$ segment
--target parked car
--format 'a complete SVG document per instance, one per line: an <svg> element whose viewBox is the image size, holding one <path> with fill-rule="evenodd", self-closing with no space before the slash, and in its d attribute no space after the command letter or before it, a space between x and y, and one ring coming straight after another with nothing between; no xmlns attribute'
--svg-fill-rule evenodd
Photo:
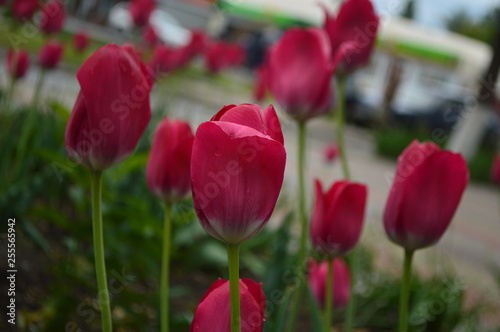
<svg viewBox="0 0 500 332"><path fill-rule="evenodd" d="M191 35L191 31L182 26L179 21L164 9L158 6L152 13L150 17L150 24L155 30L162 41L172 46L177 47L184 46L190 41ZM108 21L110 26L119 30L124 33L130 34L134 27L134 25L130 14L128 2L121 2L112 7L109 14Z"/></svg>

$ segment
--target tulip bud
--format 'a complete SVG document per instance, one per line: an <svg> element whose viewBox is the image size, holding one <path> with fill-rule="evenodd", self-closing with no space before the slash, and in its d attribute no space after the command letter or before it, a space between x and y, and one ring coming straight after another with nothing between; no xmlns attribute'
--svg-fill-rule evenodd
<svg viewBox="0 0 500 332"><path fill-rule="evenodd" d="M332 16L325 10L326 17L324 27L330 39L334 66L338 74L345 75L351 73L356 69L367 64L373 51L374 46L379 25L379 18L374 11L372 3L368 0L347 0L342 5L336 18Z"/></svg>
<svg viewBox="0 0 500 332"><path fill-rule="evenodd" d="M180 200L188 193L191 187L190 167L192 147L194 139L194 136L188 123L179 120L171 121L166 117L158 126L155 135L146 171L147 183L152 193L162 200L172 202Z"/></svg>
<svg viewBox="0 0 500 332"><path fill-rule="evenodd" d="M333 305L338 308L344 307L348 303L350 295L350 283L351 283L349 270L344 260L338 258L333 261ZM309 284L312 292L319 305L323 307L325 305L326 285L328 269L328 262L324 261L319 263L315 261L311 261L309 268Z"/></svg>
<svg viewBox="0 0 500 332"><path fill-rule="evenodd" d="M88 47L90 40L86 32L82 31L78 31L73 37L73 47L74 47L76 51L81 52L85 50Z"/></svg>
<svg viewBox="0 0 500 332"><path fill-rule="evenodd" d="M255 74L254 93L254 99L258 102L262 102L266 96L267 88L267 82L268 70L266 65L265 64L260 66L256 69Z"/></svg>
<svg viewBox="0 0 500 332"><path fill-rule="evenodd" d="M230 301L230 286L227 280L220 279L215 282L203 296L196 310L194 318L189 332L203 331L204 332L231 332ZM255 282L249 279L240 279L239 284L240 291L241 331L261 332L263 327L266 299L261 284Z"/></svg>
<svg viewBox="0 0 500 332"><path fill-rule="evenodd" d="M384 224L385 230L391 240L409 250L415 250L435 244L441 237L449 225L456 210L469 179L469 174L466 162L460 154L440 150L439 146L430 142L421 144L417 141L413 141L398 158L398 165L384 213Z"/></svg>
<svg viewBox="0 0 500 332"><path fill-rule="evenodd" d="M151 14L154 10L156 6L155 1L151 0L130 0L130 13L135 26L140 28L145 26L149 23L149 19Z"/></svg>
<svg viewBox="0 0 500 332"><path fill-rule="evenodd" d="M64 50L64 45L57 41L48 41L42 48L39 53L38 58L38 63L42 68L47 69L52 69L56 67L59 63L62 57Z"/></svg>
<svg viewBox="0 0 500 332"><path fill-rule="evenodd" d="M67 125L65 136L65 144L69 155L78 162L93 170L103 170L117 164L128 156L132 152L150 120L151 114L149 99L151 84L146 74L146 68L135 52L131 51L126 47L110 44L102 47L92 54L84 63L78 71L77 76L81 89Z"/></svg>
<svg viewBox="0 0 500 332"><path fill-rule="evenodd" d="M31 19L38 8L38 0L14 0L13 2L12 9L12 13L13 17L20 21L31 20Z"/></svg>
<svg viewBox="0 0 500 332"><path fill-rule="evenodd" d="M283 144L283 137L278 118L274 109L271 105L264 111L257 105L242 104L238 106L232 105L223 108L211 120L200 125L195 136L191 164L192 187L194 207L202 225L208 233L226 243L238 244L256 235L269 219L275 206L283 182L286 154Z"/></svg>
<svg viewBox="0 0 500 332"><path fill-rule="evenodd" d="M7 72L12 78L17 79L24 77L29 67L29 54L24 50L18 50L16 51L12 49L8 51L6 59L6 66Z"/></svg>
<svg viewBox="0 0 500 332"><path fill-rule="evenodd" d="M496 184L500 184L500 154L499 154L495 157L491 170L491 180Z"/></svg>
<svg viewBox="0 0 500 332"><path fill-rule="evenodd" d="M60 2L56 0L55 1L51 1L45 4L42 8L41 18L39 27L42 32L46 34L50 34L57 33L61 31L64 24L65 19L66 15L64 5Z"/></svg>
<svg viewBox="0 0 500 332"><path fill-rule="evenodd" d="M153 54L150 60L148 65L151 73L154 78L158 78L162 74L169 73L171 70L171 66L169 61L172 50L167 46L162 44L158 44L154 49Z"/></svg>
<svg viewBox="0 0 500 332"><path fill-rule="evenodd" d="M142 38L145 43L148 47L153 48L160 41L156 31L155 30L151 25L148 25L144 30L142 34Z"/></svg>
<svg viewBox="0 0 500 332"><path fill-rule="evenodd" d="M325 161L330 163L336 160L339 154L339 148L337 144L335 143L330 143L326 145L323 150L323 156Z"/></svg>
<svg viewBox="0 0 500 332"><path fill-rule="evenodd" d="M315 28L303 29L293 28L286 31L282 38L271 49L269 54L268 81L270 91L290 116L301 121L324 114L328 111L332 104L333 98L331 82L332 68L330 63L331 53L330 46L326 33L322 30Z"/></svg>
<svg viewBox="0 0 500 332"><path fill-rule="evenodd" d="M190 41L187 46L189 53L190 58L192 58L198 55L203 54L204 51L207 43L207 38L206 34L202 31L198 30L195 30L191 31L191 37Z"/></svg>
<svg viewBox="0 0 500 332"><path fill-rule="evenodd" d="M331 187L328 192L323 193L320 181L316 179L316 198L311 223L311 237L313 248L321 254L326 256L330 259L339 256L344 255L354 247L357 243L361 234L365 210L367 194L367 189L365 185L350 182L346 180L335 182Z"/></svg>
<svg viewBox="0 0 500 332"><path fill-rule="evenodd" d="M205 52L205 67L209 73L215 74L219 72L229 66L230 64L228 60L227 45L223 41L218 41L208 47Z"/></svg>

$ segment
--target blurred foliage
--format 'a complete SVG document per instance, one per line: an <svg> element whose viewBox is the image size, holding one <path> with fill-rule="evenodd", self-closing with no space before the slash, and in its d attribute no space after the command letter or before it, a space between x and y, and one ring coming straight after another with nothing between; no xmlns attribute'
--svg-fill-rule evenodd
<svg viewBox="0 0 500 332"><path fill-rule="evenodd" d="M500 8L486 12L485 16L478 18L473 18L466 9L461 8L457 10L446 19L445 24L448 30L482 41L488 44L493 44L496 33L500 26Z"/></svg>
<svg viewBox="0 0 500 332"><path fill-rule="evenodd" d="M21 25L17 21L4 17L0 16L0 47L8 49L11 48L21 48L26 50L33 54L37 54L47 38L31 23ZM91 39L88 48L83 52L77 52L72 45L73 34L66 31L62 31L52 38L54 38L62 42L65 46L63 57L63 62L69 65L77 67L93 52L104 44L103 42Z"/></svg>

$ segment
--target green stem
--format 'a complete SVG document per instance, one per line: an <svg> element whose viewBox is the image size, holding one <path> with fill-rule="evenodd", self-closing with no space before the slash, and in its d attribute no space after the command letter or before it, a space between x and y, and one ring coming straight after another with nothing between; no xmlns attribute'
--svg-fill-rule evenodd
<svg viewBox="0 0 500 332"><path fill-rule="evenodd" d="M338 82L338 94L337 98L338 102L336 111L337 133L337 142L339 149L339 154L341 162L343 175L345 179L349 180L351 178L348 163L345 145L344 135L345 115L345 77L339 77Z"/></svg>
<svg viewBox="0 0 500 332"><path fill-rule="evenodd" d="M348 307L347 308L345 322L346 320L345 332L351 332L353 328L354 321L354 317L356 305L355 286L357 272L359 269L359 250L355 247L351 253L351 260L349 265L350 269L351 278Z"/></svg>
<svg viewBox="0 0 500 332"><path fill-rule="evenodd" d="M161 312L160 314L161 318L161 332L168 332L169 328L169 281L170 259L171 236L172 220L171 222L172 210L172 204L166 202L164 206L165 208L165 213L163 241L162 261L161 276L160 294Z"/></svg>
<svg viewBox="0 0 500 332"><path fill-rule="evenodd" d="M342 169L343 177L347 180L351 179L350 169L349 168L344 137L345 115L345 77L340 76L337 81L338 85L338 91L337 100L338 102L336 111L337 137L337 142L339 149L339 153ZM354 249L352 253L352 257L350 267L351 279L349 303L346 312L345 323L345 332L352 332L353 327L356 299L354 289L358 267L358 250Z"/></svg>
<svg viewBox="0 0 500 332"><path fill-rule="evenodd" d="M5 109L6 111L10 111L11 105L11 103L13 96L16 80L14 76L12 74L9 79L9 84L5 97Z"/></svg>
<svg viewBox="0 0 500 332"><path fill-rule="evenodd" d="M230 291L231 311L231 332L240 332L241 328L240 313L240 302L239 279L239 244L227 244L228 261L229 273Z"/></svg>
<svg viewBox="0 0 500 332"><path fill-rule="evenodd" d="M102 189L102 171L91 171L91 187L92 209L93 232L94 254L100 307L101 311L102 331L105 332L112 332L112 323L110 305L110 301L107 283L103 238L101 205Z"/></svg>
<svg viewBox="0 0 500 332"><path fill-rule="evenodd" d="M303 266L305 262L306 254L307 239L308 235L307 220L305 202L304 164L305 156L306 128L306 121L298 121L298 165L299 189L298 193L299 205L299 212L301 231L299 249L297 257L297 270L300 283L292 299L292 306L289 323L286 330L288 332L293 331L296 322L299 306L301 302L301 297L303 290Z"/></svg>
<svg viewBox="0 0 500 332"><path fill-rule="evenodd" d="M45 69L41 68L40 69L35 88L34 96L33 101L33 105L32 103L33 108L36 108L39 103L41 88L42 90L43 83L45 79L45 73L46 73Z"/></svg>
<svg viewBox="0 0 500 332"><path fill-rule="evenodd" d="M333 313L333 288L334 282L333 277L334 279L333 268L333 259L327 261L328 267L327 277L325 291L325 301L324 324L324 332L330 332L331 328Z"/></svg>
<svg viewBox="0 0 500 332"><path fill-rule="evenodd" d="M400 301L400 313L399 332L408 332L408 321L409 305L409 301L411 278L411 267L413 255L413 250L405 250L403 273L402 285Z"/></svg>

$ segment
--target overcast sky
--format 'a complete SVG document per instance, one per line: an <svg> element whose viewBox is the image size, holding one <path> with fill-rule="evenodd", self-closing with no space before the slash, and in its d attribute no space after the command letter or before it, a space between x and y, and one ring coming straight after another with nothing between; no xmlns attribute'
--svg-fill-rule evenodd
<svg viewBox="0 0 500 332"><path fill-rule="evenodd" d="M464 8L471 16L480 17L493 8L500 6L500 0L414 0L416 3L416 20L422 24L437 27L443 27L444 25L445 18L451 15L460 8ZM384 12L385 14L396 15L400 13L402 6L403 8L407 0L371 0L374 2L378 12Z"/></svg>

